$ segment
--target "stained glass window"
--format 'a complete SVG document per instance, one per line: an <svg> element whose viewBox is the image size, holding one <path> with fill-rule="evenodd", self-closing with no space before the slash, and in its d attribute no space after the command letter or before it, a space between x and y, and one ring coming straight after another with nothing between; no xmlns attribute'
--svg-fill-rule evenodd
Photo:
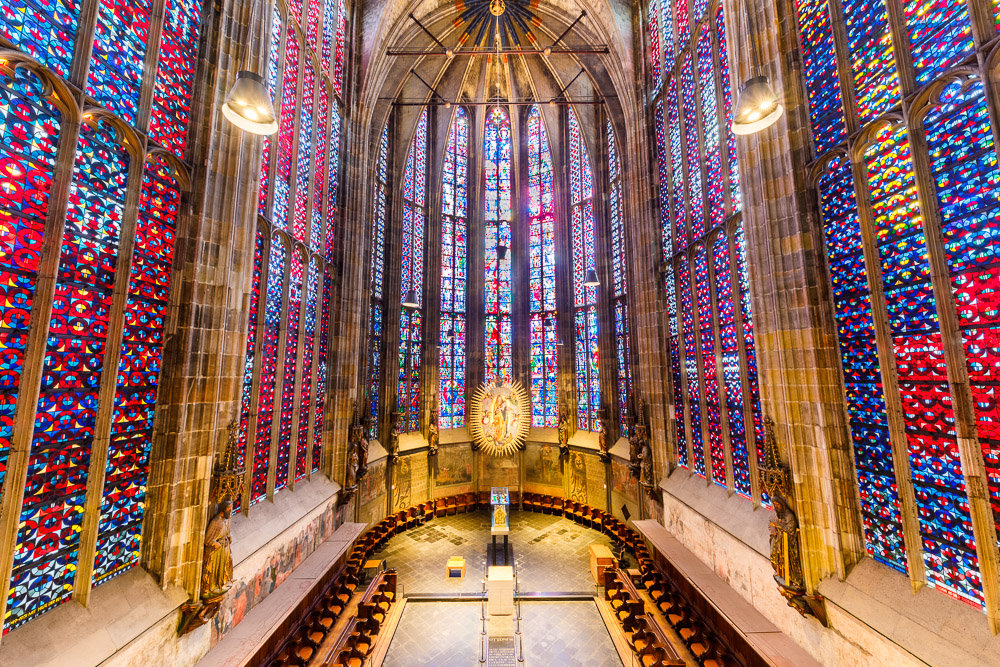
<svg viewBox="0 0 1000 667"><path fill-rule="evenodd" d="M608 165L608 201L611 236L612 256L613 301L619 422L621 433L628 434L627 418L632 390L631 349L629 330L626 239L622 196L622 172L615 133L610 120L606 124ZM662 133L662 123L657 130Z"/></svg>
<svg viewBox="0 0 1000 667"><path fill-rule="evenodd" d="M276 6L272 12L272 20L269 45L269 52L267 72L267 85L273 101L278 81L279 57L281 43L282 29L281 16ZM271 150L272 142L271 135L263 136L262 156L262 162L259 182L258 203L258 212L260 216L269 216L268 206L270 190L269 186L271 175Z"/></svg>
<svg viewBox="0 0 1000 667"><path fill-rule="evenodd" d="M529 267L531 364L532 425L536 427L558 427L558 340L556 302L555 235L553 175L552 158L547 134L539 106L534 106L529 113L527 125L529 218Z"/></svg>
<svg viewBox="0 0 1000 667"><path fill-rule="evenodd" d="M593 177L589 154L575 112L571 109L568 114L570 153L570 190L575 326L575 352L577 387L577 407L578 429L598 431L598 414L601 404L601 391L598 371L599 365L597 289L586 284L589 272L596 271L595 254L595 226L593 204Z"/></svg>
<svg viewBox="0 0 1000 667"><path fill-rule="evenodd" d="M0 38L37 61L0 74L0 154L0 214L8 237L0 261L6 298L0 331L5 370L0 405L0 484L22 502L3 632L136 565L138 556L178 214L182 165L157 149L157 144L178 158L184 157L200 28L200 4L187 0L167 0L158 16L151 17L151 2L96 1L84 34L78 34L80 3L74 1L0 3ZM69 182L61 220L51 220L50 198L62 119L36 69L60 79L78 71L89 102L112 114L73 112L83 119L76 145L63 146ZM51 303L34 304L36 277L47 222L61 227ZM18 396L29 326L42 332L39 394ZM19 397L18 420L30 446L25 466L13 471L7 467ZM119 120L150 137L150 155L137 156L126 149L128 140Z"/></svg>
<svg viewBox="0 0 1000 667"><path fill-rule="evenodd" d="M314 66L323 45L327 9L316 0L290 8L295 18L290 21L275 10L271 18L271 34L266 79L272 96L278 96L279 128L276 137L265 138L258 201L259 222L258 247L267 239L267 247L260 250L259 269L255 261L239 434L240 456L249 462L250 506L318 471L322 456L329 326L322 318L329 315L328 262L332 261L339 170L340 104L332 96L332 81L326 69Z"/></svg>
<svg viewBox="0 0 1000 667"><path fill-rule="evenodd" d="M345 67L346 47L346 9L345 0L339 0L339 5L337 13L337 22L333 82L334 90L339 98L343 96L343 84Z"/></svg>
<svg viewBox="0 0 1000 667"><path fill-rule="evenodd" d="M659 85L661 78L661 57L660 50L661 44L659 32L659 0L650 0L648 8L647 23L649 36L651 72L654 87Z"/></svg>
<svg viewBox="0 0 1000 667"><path fill-rule="evenodd" d="M201 3L196 0L168 0L166 2L149 128L150 138L183 159L186 145L187 128L191 107L191 100L200 27L200 11Z"/></svg>
<svg viewBox="0 0 1000 667"><path fill-rule="evenodd" d="M385 264L385 228L388 200L388 123L381 134L377 164L375 193L373 202L372 223L369 320L367 369L368 371L368 413L371 418L369 437L377 437L377 421L379 416L381 380L381 363L384 338L383 319Z"/></svg>
<svg viewBox="0 0 1000 667"><path fill-rule="evenodd" d="M900 2L905 58L897 60L884 4L846 1L833 8L823 1L798 1L799 36L809 61L806 76L816 152L838 151L817 170L828 265L860 499L865 545L872 557L904 573L909 563L922 563L923 578L931 586L976 607L984 606L978 546L972 528L977 516L991 515L1000 524L1000 474L998 468L995 350L996 308L992 298L998 281L993 252L997 186L1000 176L983 86L975 74L941 76L959 63L975 61L970 13L965 2L912 0ZM921 130L873 120L899 107L901 98L928 84L940 84L922 114ZM854 167L839 153L846 150L844 114L862 130L860 164ZM856 108L844 109L833 85L839 79L838 59L850 65L849 78L854 81ZM989 500L968 493L968 476L986 477ZM958 442L961 437L977 439L981 456L960 456ZM847 48L840 54L829 29L842 23L847 27ZM923 170L933 189L931 207L917 196ZM944 260L947 275L934 275L935 256ZM944 318L939 309L953 300L958 310ZM885 415L893 408L902 414L901 423L890 423ZM910 528L899 518L908 514L917 518ZM949 365L964 356L965 368L950 369ZM898 483L910 485L912 493L898 493ZM968 384L955 384L948 378L968 377ZM893 457L893 451L906 452L904 461ZM866 266L866 253L878 266Z"/></svg>
<svg viewBox="0 0 1000 667"><path fill-rule="evenodd" d="M673 432L677 464L743 496L767 502L766 495L751 488L752 470L758 457L762 427L749 284L742 236L740 174L736 156L735 136L732 132L732 94L726 47L725 20L721 3L693 2L690 17L686 0L671 2L678 37L661 50L671 58L664 68L665 85L654 94L652 114L655 125L659 183L660 220L668 328L667 337L674 416ZM700 27L692 30L692 18ZM757 456L750 457L751 444Z"/></svg>
<svg viewBox="0 0 1000 667"><path fill-rule="evenodd" d="M13 47L29 55L48 67L57 75L64 78L68 76L74 55L80 8L79 0L58 1L48 0L0 0L0 35L12 43Z"/></svg>
<svg viewBox="0 0 1000 667"><path fill-rule="evenodd" d="M40 249L50 202L50 190L62 121L58 108L46 97L43 82L27 69L18 68L11 77L0 73L0 133L3 162L0 171L0 217L3 233L0 249L0 275L4 297L0 315L0 348L3 360L4 378L0 387L0 484L5 484L19 384L24 367L24 355L36 285Z"/></svg>
<svg viewBox="0 0 1000 667"><path fill-rule="evenodd" d="M150 23L151 1L128 2L124 0L99 0L93 48L86 90L97 102L131 124L135 125L139 109L139 98L142 85Z"/></svg>
<svg viewBox="0 0 1000 667"><path fill-rule="evenodd" d="M403 186L401 293L402 306L400 329L397 408L401 416L401 427L403 432L417 431L420 427L420 379L422 363L423 319L422 309L426 212L427 110L425 110L418 121L405 166ZM407 305L407 298L415 298L415 303Z"/></svg>
<svg viewBox="0 0 1000 667"><path fill-rule="evenodd" d="M300 49L294 28L290 23L287 28L285 43L285 54L279 117L279 127L276 140L277 150L273 190L273 209L271 220L277 229L286 229L288 220L292 169L293 147L297 112L297 87Z"/></svg>
<svg viewBox="0 0 1000 667"><path fill-rule="evenodd" d="M457 428L465 425L466 387L466 299L468 279L466 257L468 251L467 236L469 118L465 108L458 107L453 118L444 159L442 186L441 277L441 311L439 357L439 428Z"/></svg>
<svg viewBox="0 0 1000 667"><path fill-rule="evenodd" d="M511 193L512 145L510 118L506 109L497 105L487 112L484 141L485 183L485 334L485 382L508 382L512 380L512 333L511 230L512 212Z"/></svg>
<svg viewBox="0 0 1000 667"><path fill-rule="evenodd" d="M72 593L99 400L99 392L107 347L108 328L130 163L122 138L110 123L106 121L83 126L78 142L42 378L21 515L21 526L15 551L13 580L44 577L51 580L49 594L36 597L41 591L27 591L25 599L10 599L11 622L25 621L49 607L65 601Z"/></svg>

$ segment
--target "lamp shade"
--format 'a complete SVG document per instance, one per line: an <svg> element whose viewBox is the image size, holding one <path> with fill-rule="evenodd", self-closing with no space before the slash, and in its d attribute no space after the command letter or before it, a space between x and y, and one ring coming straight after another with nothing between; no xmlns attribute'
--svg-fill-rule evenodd
<svg viewBox="0 0 1000 667"><path fill-rule="evenodd" d="M592 268L587 271L583 285L586 287L591 288L600 287L600 282L595 269Z"/></svg>
<svg viewBox="0 0 1000 667"><path fill-rule="evenodd" d="M757 76L747 80L740 88L738 94L733 116L732 129L736 135L747 135L754 134L770 126L778 120L783 112L783 108L770 85L768 77L764 76Z"/></svg>
<svg viewBox="0 0 1000 667"><path fill-rule="evenodd" d="M508 250L508 248L505 244L501 243L496 246L497 258L502 261L506 259Z"/></svg>
<svg viewBox="0 0 1000 667"><path fill-rule="evenodd" d="M402 303L402 306L412 308L419 308L420 304L418 303L416 293L414 289L409 289L406 293L405 297Z"/></svg>
<svg viewBox="0 0 1000 667"><path fill-rule="evenodd" d="M271 135L277 131L278 125L270 95L263 78L254 72L244 70L237 73L236 81L227 96L222 109L223 115L236 126L251 133L261 135Z"/></svg>

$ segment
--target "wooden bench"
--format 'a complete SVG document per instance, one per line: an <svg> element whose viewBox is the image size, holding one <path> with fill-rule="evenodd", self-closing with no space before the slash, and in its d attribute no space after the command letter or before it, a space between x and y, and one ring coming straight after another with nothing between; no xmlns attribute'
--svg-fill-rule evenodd
<svg viewBox="0 0 1000 667"><path fill-rule="evenodd" d="M621 625L630 646L644 667L663 666L684 666L684 662L655 617L646 613L645 604L627 571L617 568L605 568L604 575L605 598L609 601L615 617Z"/></svg>

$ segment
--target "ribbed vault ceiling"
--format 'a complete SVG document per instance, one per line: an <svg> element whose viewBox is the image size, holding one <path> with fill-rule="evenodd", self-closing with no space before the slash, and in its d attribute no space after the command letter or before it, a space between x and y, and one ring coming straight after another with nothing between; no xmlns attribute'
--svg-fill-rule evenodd
<svg viewBox="0 0 1000 667"><path fill-rule="evenodd" d="M490 0L426 0L420 1L388 0L364 5L360 127L365 128L370 151L375 149L381 130L394 106L396 110L396 165L407 146L424 102L446 100L455 103L496 99L548 102L563 91L560 98L576 104L575 109L592 142L598 140L598 123L602 106L620 133L634 117L635 107L631 51L633 42L631 6L617 0L536 0L509 4L499 28L503 47L545 48L563 36L552 54L507 54L499 59L486 53L495 49L495 21L478 22ZM557 109L544 104L547 126L555 127ZM606 49L606 53L563 52L591 48ZM432 54L393 56L399 50ZM445 56L443 46L458 51L451 59ZM481 119L483 107L473 108L473 117ZM582 103L595 100L603 100L603 105ZM510 44L512 35L520 44Z"/></svg>

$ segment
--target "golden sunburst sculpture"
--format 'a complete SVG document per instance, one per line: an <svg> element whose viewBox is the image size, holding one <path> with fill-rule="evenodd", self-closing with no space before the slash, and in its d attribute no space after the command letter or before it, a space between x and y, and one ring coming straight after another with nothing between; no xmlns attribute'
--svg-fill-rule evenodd
<svg viewBox="0 0 1000 667"><path fill-rule="evenodd" d="M530 400L526 390L520 382L506 382L501 384L485 383L476 391L473 397L470 412L470 429L473 439L483 451L494 456L505 456L516 452L525 440L530 429L531 419Z"/></svg>

